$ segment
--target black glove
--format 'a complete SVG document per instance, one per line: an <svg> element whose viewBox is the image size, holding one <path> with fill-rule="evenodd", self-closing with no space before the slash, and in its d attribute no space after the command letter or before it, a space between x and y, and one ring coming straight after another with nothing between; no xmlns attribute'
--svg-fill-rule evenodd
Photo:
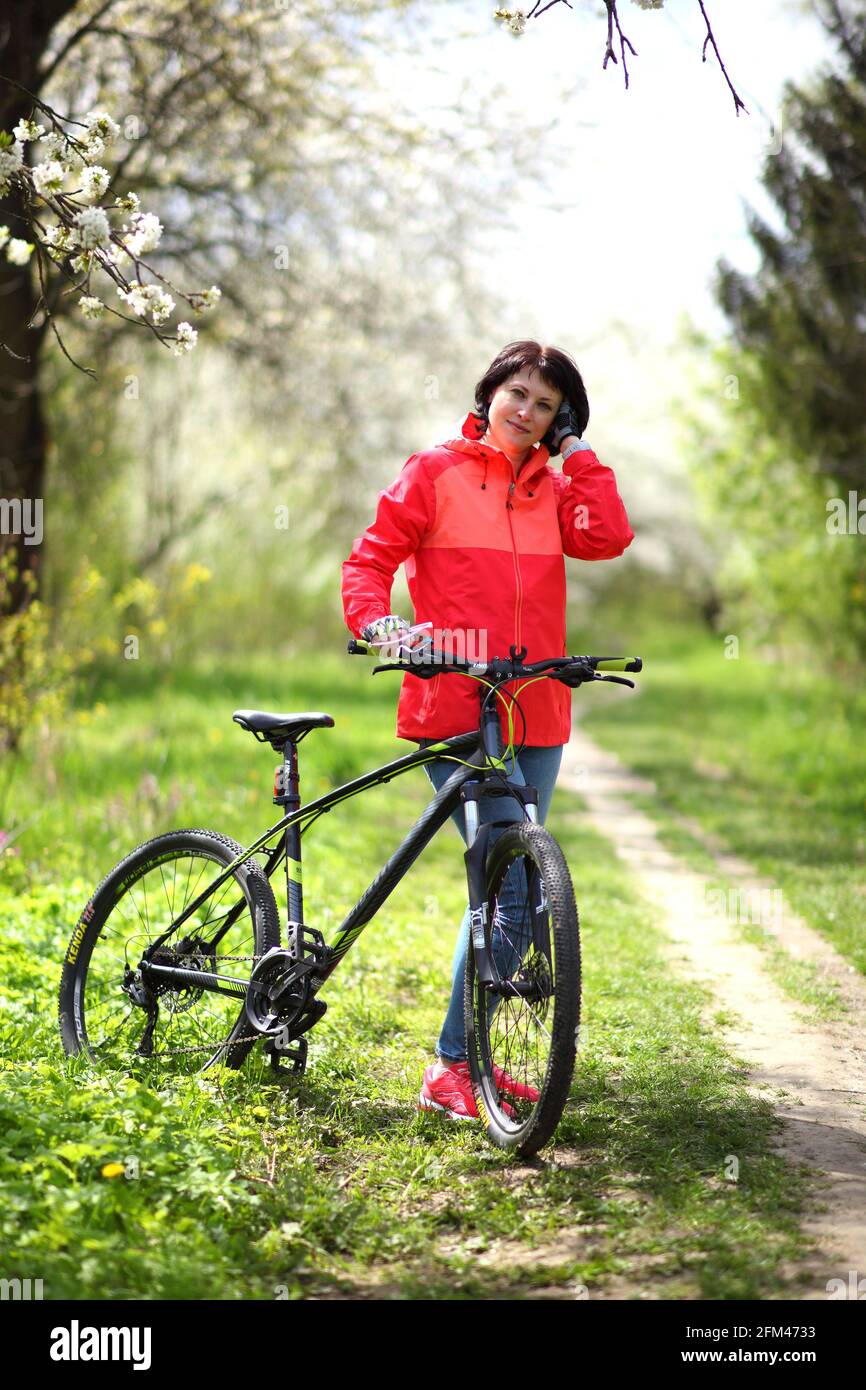
<svg viewBox="0 0 866 1390"><path fill-rule="evenodd" d="M546 445L551 456L559 455L561 442L569 435L574 435L579 439L585 426L581 421L575 409L567 398L564 398L551 426L543 437L542 442Z"/></svg>

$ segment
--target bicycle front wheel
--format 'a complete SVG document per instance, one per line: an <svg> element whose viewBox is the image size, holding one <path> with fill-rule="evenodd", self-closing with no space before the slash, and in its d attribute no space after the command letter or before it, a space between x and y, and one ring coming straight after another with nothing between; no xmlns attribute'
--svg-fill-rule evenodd
<svg viewBox="0 0 866 1390"><path fill-rule="evenodd" d="M528 1156L537 1152L553 1135L567 1100L574 1069L580 1012L580 956L578 916L570 874L561 848L546 828L529 821L507 828L489 849L486 866L486 941L501 979L495 991L480 983L471 939L467 957L464 1000L469 1067L480 1115L494 1144Z"/></svg>
<svg viewBox="0 0 866 1390"><path fill-rule="evenodd" d="M142 1055L186 1072L202 1070L219 1060L237 1069L258 1037L245 1015L243 982L248 980L256 960L279 941L278 910L269 881L254 858L237 863L233 871L176 930L171 924L244 850L230 838L199 829L169 832L139 846L108 874L84 908L67 949L59 990L59 1019L62 1042L68 1056L84 1052L98 1062L123 1069ZM154 959L161 965L183 967L193 975L192 983L158 985L155 1015L136 1001L137 968L146 949L168 932ZM229 976L238 981L233 993L220 993L195 984L195 975L205 981L208 976Z"/></svg>

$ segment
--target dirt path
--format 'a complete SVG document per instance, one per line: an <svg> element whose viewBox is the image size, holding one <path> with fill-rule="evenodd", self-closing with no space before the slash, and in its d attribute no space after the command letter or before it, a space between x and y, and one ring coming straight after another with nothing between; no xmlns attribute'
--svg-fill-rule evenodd
<svg viewBox="0 0 866 1390"><path fill-rule="evenodd" d="M724 1041L749 1066L750 1084L767 1099L773 1098L782 1126L776 1147L790 1162L806 1164L815 1174L815 1207L805 1226L819 1246L808 1266L809 1283L803 1298L856 1297L857 1280L862 1279L861 1296L866 1290L866 983L832 946L792 912L777 889L742 861L727 853L690 821L688 825L717 860L719 875L740 885L739 903L662 846L652 820L634 807L629 794L652 788L575 726L556 786L576 790L587 800L589 822L614 843L618 854L633 871L644 894L659 906L659 923L669 937L671 954L679 970L711 988L715 1004L738 1020L723 1032ZM843 1021L816 1022L770 978L762 949L741 939L735 922L745 900L761 905L760 924L795 958L813 962L823 982L834 986L844 1011ZM831 1279L843 1280L847 1294L837 1285L827 1286Z"/></svg>

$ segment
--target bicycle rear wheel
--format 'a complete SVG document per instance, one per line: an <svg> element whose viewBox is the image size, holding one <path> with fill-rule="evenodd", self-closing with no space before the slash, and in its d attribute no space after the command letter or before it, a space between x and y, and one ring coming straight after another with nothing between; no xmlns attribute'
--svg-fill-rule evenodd
<svg viewBox="0 0 866 1390"><path fill-rule="evenodd" d="M233 994L218 993L189 983L158 986L156 1024L146 1037L149 1015L135 999L136 972L143 953L244 849L232 839L206 830L182 830L158 836L135 849L107 875L83 910L66 951L59 991L60 1035L67 1055L83 1052L102 1064L124 1068L143 1055L186 1072L202 1070L219 1060L237 1069L258 1037L245 1015L242 983ZM155 958L160 964L248 981L255 960L280 941L278 912L270 882L252 857L239 865L166 940Z"/></svg>
<svg viewBox="0 0 866 1390"><path fill-rule="evenodd" d="M580 953L578 916L570 874L561 848L545 827L527 821L506 829L490 848L486 865L486 939L502 981L496 993L479 983L471 938L467 958L464 999L469 1066L480 1113L490 1139L501 1148L515 1149L525 1157L535 1153L551 1138L562 1115L573 1076L580 1011Z"/></svg>

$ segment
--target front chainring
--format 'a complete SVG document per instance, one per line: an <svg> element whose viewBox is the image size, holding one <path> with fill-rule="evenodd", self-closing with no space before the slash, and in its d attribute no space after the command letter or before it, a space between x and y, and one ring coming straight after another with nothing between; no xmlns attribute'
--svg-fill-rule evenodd
<svg viewBox="0 0 866 1390"><path fill-rule="evenodd" d="M252 972L245 1000L245 1011L247 1019L257 1032L265 1036L274 1036L282 1032L303 1012L309 996L310 984L308 971L298 975L299 964L287 950L275 947L265 955ZM274 997L278 991L283 991L276 1003Z"/></svg>

